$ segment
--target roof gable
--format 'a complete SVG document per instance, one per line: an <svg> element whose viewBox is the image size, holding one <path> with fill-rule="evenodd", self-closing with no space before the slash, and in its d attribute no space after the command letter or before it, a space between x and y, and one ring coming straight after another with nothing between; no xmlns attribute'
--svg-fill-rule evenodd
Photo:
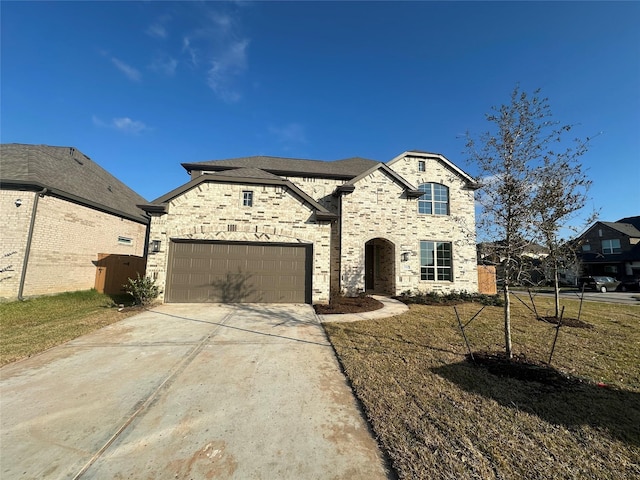
<svg viewBox="0 0 640 480"><path fill-rule="evenodd" d="M214 183L233 183L247 185L277 185L284 186L304 203L308 204L315 213L318 220L334 220L338 217L331 212L291 182L256 168L239 168L233 170L221 172L203 174L195 178L183 185L152 201L151 203L137 205L142 209L150 213L166 213L166 206L170 201L203 183L211 182Z"/></svg>
<svg viewBox="0 0 640 480"><path fill-rule="evenodd" d="M463 179L467 186L467 188L476 189L480 188L480 186L476 180L470 175L461 169L441 154L425 152L417 150L409 150L411 151L406 151L386 163L389 167L395 163L407 157L415 158L434 159L438 161L451 171Z"/></svg>
<svg viewBox="0 0 640 480"><path fill-rule="evenodd" d="M11 144L1 144L0 149L0 182L4 188L8 187L41 190L45 188L53 195L140 222L147 223L148 219L136 205L147 201L80 151L73 147L59 147L43 145Z"/></svg>
<svg viewBox="0 0 640 480"><path fill-rule="evenodd" d="M337 188L335 192L350 192L354 190L356 184L363 179L375 172L380 171L384 173L404 189L409 197L420 197L425 193L416 189L407 181L388 166L382 163L377 164L361 174Z"/></svg>

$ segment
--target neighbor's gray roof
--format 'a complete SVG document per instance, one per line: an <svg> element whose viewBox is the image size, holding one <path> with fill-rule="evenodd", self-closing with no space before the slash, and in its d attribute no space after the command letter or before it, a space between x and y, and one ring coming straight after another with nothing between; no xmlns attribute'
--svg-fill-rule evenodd
<svg viewBox="0 0 640 480"><path fill-rule="evenodd" d="M287 176L287 175L318 176L348 179L355 177L379 163L378 161L357 157L333 161L310 160L265 156L244 157L191 163L183 163L182 166L189 171L193 170L214 171L226 170L233 168L257 168L273 174Z"/></svg>
<svg viewBox="0 0 640 480"><path fill-rule="evenodd" d="M3 188L38 189L47 188L50 194L64 198L137 221L146 223L148 219L136 205L146 203L146 200L113 176L84 154L73 147L61 147L42 145L12 144L1 144L0 149L0 182Z"/></svg>
<svg viewBox="0 0 640 480"><path fill-rule="evenodd" d="M640 232L634 225L630 223L612 222L599 222L626 235L630 237L639 238L640 236Z"/></svg>

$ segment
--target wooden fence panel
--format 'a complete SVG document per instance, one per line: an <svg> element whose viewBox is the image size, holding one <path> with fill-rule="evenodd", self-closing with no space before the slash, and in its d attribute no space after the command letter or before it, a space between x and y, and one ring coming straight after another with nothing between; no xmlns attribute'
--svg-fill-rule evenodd
<svg viewBox="0 0 640 480"><path fill-rule="evenodd" d="M124 290L123 285L128 283L128 278L137 278L137 273L143 278L146 268L146 258L132 255L104 254L98 254L98 259L96 264L95 288L98 292L108 294L123 294Z"/></svg>
<svg viewBox="0 0 640 480"><path fill-rule="evenodd" d="M478 283L479 293L483 294L492 295L497 294L496 273L496 267L488 265L477 265L478 275Z"/></svg>

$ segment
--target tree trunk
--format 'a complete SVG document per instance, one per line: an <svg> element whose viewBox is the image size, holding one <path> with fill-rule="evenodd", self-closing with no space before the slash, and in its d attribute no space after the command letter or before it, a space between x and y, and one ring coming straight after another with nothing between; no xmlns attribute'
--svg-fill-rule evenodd
<svg viewBox="0 0 640 480"><path fill-rule="evenodd" d="M557 266L554 266L554 286L555 308L555 317L559 319L560 311L560 292L558 276L558 270Z"/></svg>
<svg viewBox="0 0 640 480"><path fill-rule="evenodd" d="M504 322L505 344L505 351L507 359L512 359L512 344L511 340L510 307L510 299L508 282L505 282L504 289L504 299L505 303L504 312Z"/></svg>

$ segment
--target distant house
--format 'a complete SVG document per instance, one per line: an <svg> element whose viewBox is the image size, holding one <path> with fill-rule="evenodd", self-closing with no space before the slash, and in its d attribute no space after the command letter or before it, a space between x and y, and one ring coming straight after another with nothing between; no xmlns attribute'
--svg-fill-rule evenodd
<svg viewBox="0 0 640 480"><path fill-rule="evenodd" d="M640 277L640 216L622 218L615 222L607 222L599 221L586 230L576 241L578 257L582 266L582 275L604 275L614 277L619 280L623 280L634 277Z"/></svg>
<svg viewBox="0 0 640 480"><path fill-rule="evenodd" d="M165 302L257 302L324 303L335 293L376 292L395 295L407 290L443 292L478 290L475 243L474 191L479 187L474 180L442 155L408 150L386 163L360 158L326 161L259 156L182 164L192 178L176 189L141 207L151 215L150 239L152 247L148 256L147 273L157 279Z"/></svg>
<svg viewBox="0 0 640 480"><path fill-rule="evenodd" d="M41 145L1 144L0 149L0 228L0 298L9 299L93 288L96 276L96 265L99 254L119 254L143 256L145 252L148 217L135 205L146 202L143 198L106 171L80 151L72 147L58 147Z"/></svg>
<svg viewBox="0 0 640 480"><path fill-rule="evenodd" d="M543 246L534 243L530 243L523 246L519 257L515 259L515 278L511 280L516 284L526 286L538 285L546 282L545 273L544 261L549 255L549 249ZM483 265L495 265L497 278L500 279L504 278L504 264L506 259L503 254L504 246L504 242L499 241L495 242L482 242L477 245L478 264Z"/></svg>

